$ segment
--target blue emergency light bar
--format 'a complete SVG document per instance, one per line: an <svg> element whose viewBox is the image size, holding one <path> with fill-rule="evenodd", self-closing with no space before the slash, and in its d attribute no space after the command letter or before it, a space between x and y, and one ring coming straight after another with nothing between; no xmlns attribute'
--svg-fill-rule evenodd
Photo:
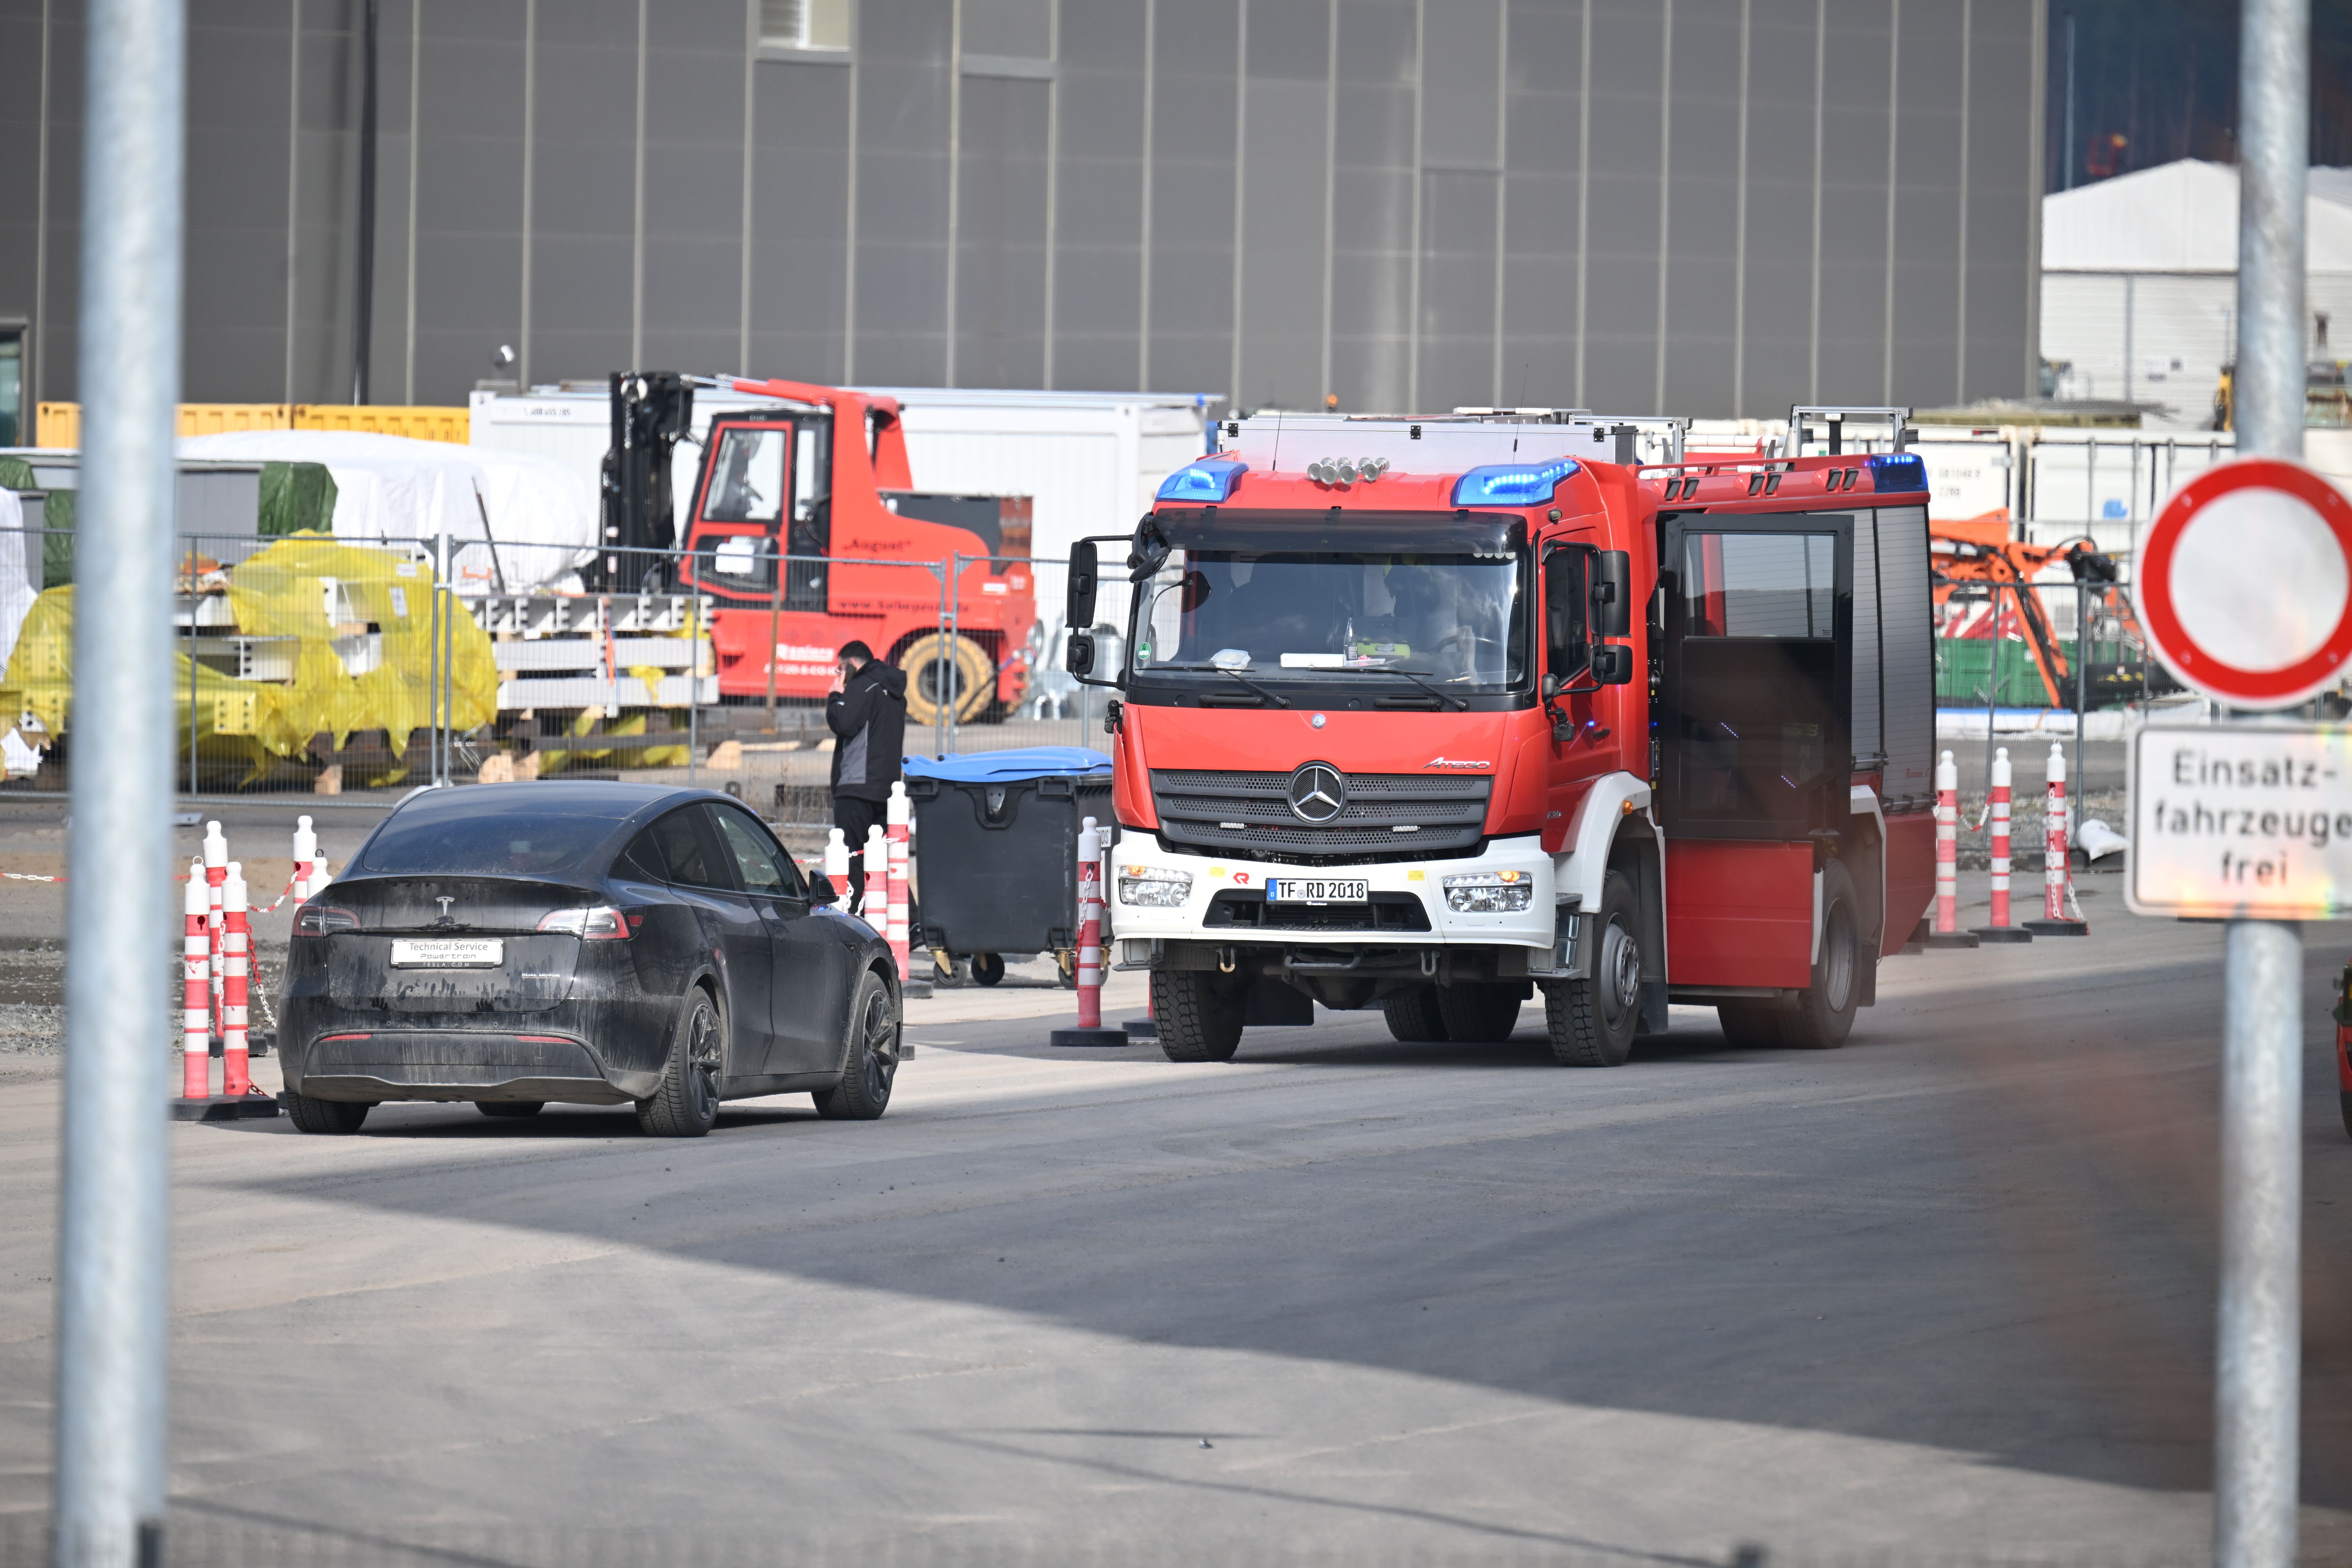
<svg viewBox="0 0 2352 1568"><path fill-rule="evenodd" d="M1156 495L1160 501L1186 501L1216 504L1227 500L1237 479L1247 468L1247 464L1233 458L1203 458L1173 472L1163 482Z"/></svg>
<svg viewBox="0 0 2352 1568"><path fill-rule="evenodd" d="M1874 490L1882 493L1927 490L1928 485L1923 459L1916 454L1872 454L1865 459L1873 476Z"/></svg>
<svg viewBox="0 0 2352 1568"><path fill-rule="evenodd" d="M1549 500L1559 483L1580 469L1574 459L1561 458L1544 465L1486 465L1466 470L1457 480L1451 501L1454 506L1526 506Z"/></svg>

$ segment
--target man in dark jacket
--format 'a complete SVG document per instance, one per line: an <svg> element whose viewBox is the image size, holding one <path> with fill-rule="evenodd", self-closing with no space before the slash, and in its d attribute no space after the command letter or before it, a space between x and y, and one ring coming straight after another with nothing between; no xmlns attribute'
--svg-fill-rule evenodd
<svg viewBox="0 0 2352 1568"><path fill-rule="evenodd" d="M863 849L870 826L883 824L891 785L899 780L906 719L906 672L877 658L865 642L854 639L840 648L838 671L827 699L826 718L835 738L831 779L835 826L841 828L850 847L849 889L853 903L862 899L865 889Z"/></svg>

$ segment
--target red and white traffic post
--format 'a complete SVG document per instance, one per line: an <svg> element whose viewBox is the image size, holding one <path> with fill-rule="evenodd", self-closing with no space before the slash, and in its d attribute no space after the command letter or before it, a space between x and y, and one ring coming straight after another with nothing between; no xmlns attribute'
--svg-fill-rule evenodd
<svg viewBox="0 0 2352 1568"><path fill-rule="evenodd" d="M850 865L850 848L846 842L844 830L837 826L829 829L822 863L823 873L845 910L848 893L848 875Z"/></svg>
<svg viewBox="0 0 2352 1568"><path fill-rule="evenodd" d="M1977 936L1958 928L1957 837L1958 824L1958 773L1952 751L1941 752L1936 773L1936 866L1934 925L1926 944L1932 948L1972 948L1978 945Z"/></svg>
<svg viewBox="0 0 2352 1568"><path fill-rule="evenodd" d="M209 899L202 860L192 861L184 888L183 1049L184 1053L184 1100L201 1101L210 1097L209 1051L211 1036Z"/></svg>
<svg viewBox="0 0 2352 1568"><path fill-rule="evenodd" d="M2087 934L2087 924L2068 915L2065 903L2072 886L2069 853L2069 824L2064 752L2062 744L2053 742L2050 752L2044 815L2044 909L2042 918L2024 922L2032 934L2050 936L2079 936Z"/></svg>
<svg viewBox="0 0 2352 1568"><path fill-rule="evenodd" d="M1124 1047L1129 1039L1126 1029L1104 1027L1101 1019L1101 990L1104 973L1105 913L1102 879L1104 840L1094 817L1082 818L1076 853L1077 918L1076 963L1076 1027L1051 1030L1050 1043L1057 1047Z"/></svg>
<svg viewBox="0 0 2352 1568"><path fill-rule="evenodd" d="M869 924L883 928L887 937L887 912L888 851L882 826L869 826L867 839L863 847L862 889L856 912Z"/></svg>
<svg viewBox="0 0 2352 1568"><path fill-rule="evenodd" d="M299 904L323 889L329 880L325 860L320 856L311 816L299 816L293 839L293 892Z"/></svg>
<svg viewBox="0 0 2352 1568"><path fill-rule="evenodd" d="M221 1004L224 978L222 940L224 930L224 900L227 867L227 847L221 824L216 820L208 822L202 846L203 862L208 897L209 995L215 1015Z"/></svg>
<svg viewBox="0 0 2352 1568"><path fill-rule="evenodd" d="M2007 747L1998 748L1990 767L1987 819L1990 842L1990 924L1974 931L1981 942L2022 943L2032 940L2032 932L2011 923L2011 898L2013 771Z"/></svg>
<svg viewBox="0 0 2352 1568"><path fill-rule="evenodd" d="M902 987L909 977L908 853L910 805L903 782L893 782L886 805L887 875L887 921L885 933Z"/></svg>
<svg viewBox="0 0 2352 1568"><path fill-rule="evenodd" d="M228 862L223 890L224 928L223 932L224 984L221 1024L224 1066L223 1093L230 1097L254 1093L249 1073L248 1008L251 945L248 915L248 892L239 862Z"/></svg>

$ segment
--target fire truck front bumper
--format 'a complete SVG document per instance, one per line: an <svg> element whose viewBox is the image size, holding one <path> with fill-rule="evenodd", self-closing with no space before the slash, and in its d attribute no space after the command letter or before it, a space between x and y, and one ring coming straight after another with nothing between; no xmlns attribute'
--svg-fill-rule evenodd
<svg viewBox="0 0 2352 1568"><path fill-rule="evenodd" d="M1298 865L1172 851L1154 836L1129 832L1112 849L1108 889L1114 957L1122 968L1223 966L1240 953L1261 960L1280 950L1305 964L1360 969L1465 967L1507 976L1568 973L1576 947L1576 910L1556 898L1554 863L1534 835L1488 840L1479 854L1465 858L1348 865Z"/></svg>

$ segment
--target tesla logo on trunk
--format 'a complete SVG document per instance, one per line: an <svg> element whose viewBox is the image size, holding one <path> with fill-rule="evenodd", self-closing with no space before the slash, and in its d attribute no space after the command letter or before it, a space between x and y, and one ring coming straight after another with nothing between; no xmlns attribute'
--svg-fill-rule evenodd
<svg viewBox="0 0 2352 1568"><path fill-rule="evenodd" d="M441 912L437 923L446 925L452 923L450 910L455 900L453 896L436 896L435 900L440 907Z"/></svg>
<svg viewBox="0 0 2352 1568"><path fill-rule="evenodd" d="M1348 798L1344 776L1332 765L1318 762L1301 765L1291 777L1285 794L1290 811L1302 821L1317 826L1327 825L1340 816Z"/></svg>

